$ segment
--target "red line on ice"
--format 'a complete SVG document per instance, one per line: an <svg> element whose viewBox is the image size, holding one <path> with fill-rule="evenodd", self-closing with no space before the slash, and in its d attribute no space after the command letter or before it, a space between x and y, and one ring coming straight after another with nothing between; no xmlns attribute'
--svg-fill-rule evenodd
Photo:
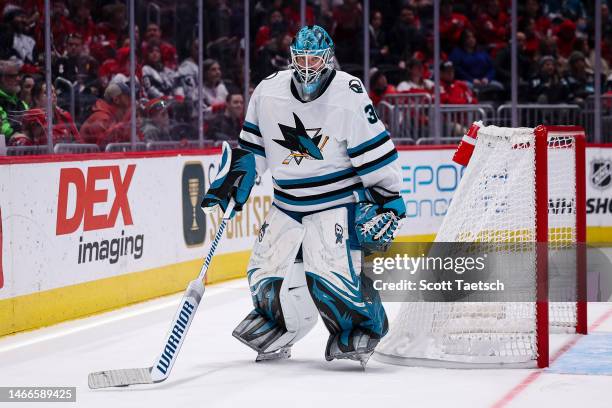
<svg viewBox="0 0 612 408"><path fill-rule="evenodd" d="M537 380L544 372L542 369L529 374L526 378L513 388L499 400L492 405L492 408L501 408L506 406L521 393L531 384ZM571 340L569 341L551 357L550 362L551 365L562 355L574 346L581 336L576 336ZM612 315L612 309L610 309L599 318L589 327L588 332L591 333Z"/></svg>

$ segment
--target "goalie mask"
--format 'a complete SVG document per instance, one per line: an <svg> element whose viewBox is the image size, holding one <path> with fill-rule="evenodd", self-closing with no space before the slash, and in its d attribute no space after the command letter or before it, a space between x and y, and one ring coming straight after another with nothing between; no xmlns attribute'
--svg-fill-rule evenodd
<svg viewBox="0 0 612 408"><path fill-rule="evenodd" d="M292 63L293 75L292 80L302 100L307 101L313 100L320 95L323 86L331 73L333 69L334 43L328 33L321 27L316 25L306 26L301 28L294 38L290 48Z"/></svg>

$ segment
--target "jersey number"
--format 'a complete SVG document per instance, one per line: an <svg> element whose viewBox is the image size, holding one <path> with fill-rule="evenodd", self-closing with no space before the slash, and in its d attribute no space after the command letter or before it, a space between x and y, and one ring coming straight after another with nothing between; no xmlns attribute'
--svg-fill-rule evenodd
<svg viewBox="0 0 612 408"><path fill-rule="evenodd" d="M369 123L373 124L377 122L378 121L378 117L375 109L372 104L370 104L366 106L364 110L367 116L367 119Z"/></svg>

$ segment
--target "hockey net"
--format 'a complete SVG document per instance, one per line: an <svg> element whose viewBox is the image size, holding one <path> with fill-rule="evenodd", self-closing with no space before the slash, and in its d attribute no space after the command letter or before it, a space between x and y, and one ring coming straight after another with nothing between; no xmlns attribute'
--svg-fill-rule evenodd
<svg viewBox="0 0 612 408"><path fill-rule="evenodd" d="M584 254L581 244L585 241L585 218L584 131L577 127L502 128L490 126L479 129L474 151L436 238L436 242L482 242L499 244L504 250L493 265L493 273L512 286L513 299L491 302L428 302L423 300L404 303L388 334L378 347L375 355L378 360L396 364L454 367L493 367L504 365L520 367L548 366L548 332L573 332L586 333L586 304L578 292L585 291ZM552 279L548 276L549 264L566 266L551 269L560 272ZM544 243L544 253L536 242Z"/></svg>

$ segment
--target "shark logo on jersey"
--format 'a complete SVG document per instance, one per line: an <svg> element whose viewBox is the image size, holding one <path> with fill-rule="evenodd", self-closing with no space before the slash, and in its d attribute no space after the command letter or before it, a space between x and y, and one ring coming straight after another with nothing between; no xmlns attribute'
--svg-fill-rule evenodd
<svg viewBox="0 0 612 408"><path fill-rule="evenodd" d="M290 151L290 154L284 159L283 164L287 165L294 160L298 166L303 159L316 160L323 160L322 151L330 137L321 135L321 128L316 128L306 129L299 117L293 112L295 127L288 126L283 124L278 124L284 139L282 140L272 139L277 143Z"/></svg>

